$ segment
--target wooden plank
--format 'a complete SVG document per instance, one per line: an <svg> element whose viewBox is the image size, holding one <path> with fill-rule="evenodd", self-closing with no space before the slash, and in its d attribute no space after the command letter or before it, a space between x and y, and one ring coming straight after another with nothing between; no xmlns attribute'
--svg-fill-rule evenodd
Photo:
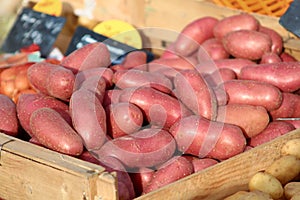
<svg viewBox="0 0 300 200"><path fill-rule="evenodd" d="M0 141L1 147L0 156L0 182L6 184L1 184L0 191L0 197L6 199L15 199L13 200L24 199L37 200L42 198L47 199L93 199L97 196L107 200L116 199L117 192L115 176L106 172L101 166L86 162L70 156L61 154L47 149L0 133Z"/></svg>
<svg viewBox="0 0 300 200"><path fill-rule="evenodd" d="M142 196L135 200L161 199L168 200L190 199L213 200L220 200L240 190L248 190L247 184L251 177L257 172L263 170L272 163L272 162L280 157L280 150L285 142L293 138L300 138L300 129L297 129L286 134L272 141L259 146L213 166L197 173L191 175L155 191Z"/></svg>

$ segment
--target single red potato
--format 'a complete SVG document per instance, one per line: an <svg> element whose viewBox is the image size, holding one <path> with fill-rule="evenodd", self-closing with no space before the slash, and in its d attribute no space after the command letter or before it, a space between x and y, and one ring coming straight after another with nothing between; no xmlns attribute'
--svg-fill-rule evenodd
<svg viewBox="0 0 300 200"><path fill-rule="evenodd" d="M26 93L19 95L19 99L16 105L17 114L20 124L25 131L31 136L32 136L30 125L30 117L32 113L36 110L40 108L46 107L51 108L58 112L70 125L72 124L72 120L69 111L69 107L66 103L55 98L50 96L39 93L33 94L24 94Z"/></svg>
<svg viewBox="0 0 300 200"><path fill-rule="evenodd" d="M262 132L255 136L251 138L250 137L249 145L253 147L263 144L272 140L291 131L295 129L295 127L291 124L287 122L283 121L273 121L268 124L268 125Z"/></svg>
<svg viewBox="0 0 300 200"><path fill-rule="evenodd" d="M208 84L208 85L212 87L216 87L221 84L222 84L227 81L236 79L237 78L236 74L232 69L228 68L221 68L217 69L213 72L209 74L204 74L203 76Z"/></svg>
<svg viewBox="0 0 300 200"><path fill-rule="evenodd" d="M224 82L223 86L225 90L228 95L228 104L247 104L257 106L263 106L269 111L277 109L281 105L282 101L282 94L280 90L276 87L271 84L264 82L260 81L248 80L239 80L231 80Z"/></svg>
<svg viewBox="0 0 300 200"><path fill-rule="evenodd" d="M215 159L222 160L227 159L242 152L246 145L246 140L241 129L237 126L230 124L219 122L211 121L207 119L197 115L191 115L193 116L186 117L175 123L169 130L177 142L178 150L186 154L190 154L202 158L207 157L207 156Z"/></svg>
<svg viewBox="0 0 300 200"><path fill-rule="evenodd" d="M199 158L195 156L187 155L183 155L183 157L184 157L190 161L190 163L191 161L194 169L194 172L198 172L203 170L220 162L216 160L211 158Z"/></svg>
<svg viewBox="0 0 300 200"><path fill-rule="evenodd" d="M240 127L243 131L245 136L248 138L255 137L253 136L257 135L266 128L270 120L269 114L268 113L266 109L262 106L256 106L245 104L228 104L224 106L219 106L218 113L217 121L233 124Z"/></svg>
<svg viewBox="0 0 300 200"><path fill-rule="evenodd" d="M127 135L136 132L142 127L143 123L143 114L141 110L136 106L134 104L123 102L125 103L119 103L111 104L105 108L106 112L107 120L107 133L113 138L115 138Z"/></svg>
<svg viewBox="0 0 300 200"><path fill-rule="evenodd" d="M271 51L271 47L272 43L270 36L260 32L251 30L238 30L240 31L236 31L230 32L223 37L222 40L224 47L229 54L236 58L242 58L252 60L256 60L261 59L264 53L269 52Z"/></svg>
<svg viewBox="0 0 300 200"><path fill-rule="evenodd" d="M202 17L195 20L186 25L178 36L175 42L175 50L179 55L184 56L188 56L195 52L199 47L199 45L209 38L213 38L213 29L219 20L213 17L208 16L206 17Z"/></svg>
<svg viewBox="0 0 300 200"><path fill-rule="evenodd" d="M80 155L83 151L83 144L81 138L75 131L62 117L59 113L54 110L50 108L39 108L33 112L30 118L30 127L32 131L32 136L36 138L42 145L48 148L56 151L62 153L75 156Z"/></svg>
<svg viewBox="0 0 300 200"><path fill-rule="evenodd" d="M65 57L61 62L61 65L69 69L75 74L79 72L80 71L91 68L103 67L107 67L111 64L110 57L110 53L107 47L104 43L100 42L94 42L96 43L91 43L84 46L74 51L70 54Z"/></svg>
<svg viewBox="0 0 300 200"><path fill-rule="evenodd" d="M119 100L121 102L129 102L136 105L141 109L144 114L145 120L152 125L155 125L161 127L168 128L174 123L182 117L190 115L191 111L186 108L179 100L175 98L170 95L149 87L140 87L138 88L132 88L124 89L122 94L120 95Z"/></svg>
<svg viewBox="0 0 300 200"><path fill-rule="evenodd" d="M121 64L125 69L129 69L136 68L140 66L144 66L147 62L147 55L145 51L131 51L133 52L129 52L125 57L122 63Z"/></svg>
<svg viewBox="0 0 300 200"><path fill-rule="evenodd" d="M201 45L201 46L208 54L212 60L224 59L229 58L230 55L229 54L224 47L222 41L216 38L212 38L205 40ZM200 50L196 53L198 53L202 54L202 50ZM202 56L200 54L200 58L199 62L201 62L201 60Z"/></svg>
<svg viewBox="0 0 300 200"><path fill-rule="evenodd" d="M282 62L282 60L279 55L273 52L266 52L261 58L260 62L258 63L262 64L269 63L273 63Z"/></svg>
<svg viewBox="0 0 300 200"><path fill-rule="evenodd" d="M165 162L172 157L176 149L176 143L174 139L169 132L161 129L155 128L146 128L130 135L119 137L107 142L103 145L101 149L93 151L99 158L114 157L121 161L126 167L131 168L153 167L161 164Z"/></svg>
<svg viewBox="0 0 300 200"><path fill-rule="evenodd" d="M97 97L96 93L90 91L83 88L75 91L71 96L69 106L72 119L72 123L74 128L82 138L85 148L88 150L100 149L106 140L107 127L106 122L106 114L101 102Z"/></svg>
<svg viewBox="0 0 300 200"><path fill-rule="evenodd" d="M136 172L134 172L130 173L130 174L137 196L140 196L145 190L145 189L150 182L152 178L155 171L153 169L147 168L141 168Z"/></svg>
<svg viewBox="0 0 300 200"><path fill-rule="evenodd" d="M220 20L219 21L215 26L213 30L214 36L219 39L223 38L224 36L230 32L240 30L258 30L258 29L260 25L259 21L252 15L247 13L240 13L242 14L238 14L226 17Z"/></svg>
<svg viewBox="0 0 300 200"><path fill-rule="evenodd" d="M216 67L221 69L222 68L228 68L234 71L237 75L239 74L241 69L245 66L251 65L255 65L256 63L248 59L237 58L231 59L233 58L227 58L229 59L225 59L215 60L214 63Z"/></svg>
<svg viewBox="0 0 300 200"><path fill-rule="evenodd" d="M19 122L17 116L16 104L12 101L12 99L5 95L1 94L0 95L0 132L4 133L5 134L13 136L17 136L19 132Z"/></svg>
<svg viewBox="0 0 300 200"><path fill-rule="evenodd" d="M215 120L217 113L217 100L215 94L205 80L198 71L194 70L184 70L177 74L174 79L174 85L176 92L177 98L181 100L186 106L196 114L198 114L208 119Z"/></svg>
<svg viewBox="0 0 300 200"><path fill-rule="evenodd" d="M298 90L300 87L300 76L298 75L300 72L300 62L280 62L276 63L266 64L252 65L246 66L242 68L240 73L238 76L239 79L246 79L262 81L272 84L280 89L284 92L292 92Z"/></svg>
<svg viewBox="0 0 300 200"><path fill-rule="evenodd" d="M151 180L145 189L144 188L143 194L145 194L158 189L166 185L176 181L193 173L194 173L193 165L185 158L181 156L176 156L171 159L158 168L156 172L154 172L154 173Z"/></svg>

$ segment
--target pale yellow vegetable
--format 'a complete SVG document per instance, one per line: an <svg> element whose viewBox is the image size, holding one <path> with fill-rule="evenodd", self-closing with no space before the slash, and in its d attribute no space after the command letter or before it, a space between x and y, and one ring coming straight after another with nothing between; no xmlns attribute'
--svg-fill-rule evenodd
<svg viewBox="0 0 300 200"><path fill-rule="evenodd" d="M282 197L283 195L283 188L279 180L277 179L273 176L265 172L258 172L251 178L248 184L249 190L252 191L258 190L264 192L268 194L274 199L278 199Z"/></svg>
<svg viewBox="0 0 300 200"><path fill-rule="evenodd" d="M230 196L229 196L223 200L272 200L272 199L269 194L266 193L261 191L256 190L256 191L249 192L243 191L239 191Z"/></svg>
<svg viewBox="0 0 300 200"><path fill-rule="evenodd" d="M285 155L274 161L271 165L266 168L265 172L270 174L274 176L276 178L284 185L295 178L300 172L300 159L292 155Z"/></svg>
<svg viewBox="0 0 300 200"><path fill-rule="evenodd" d="M300 192L296 193L295 196L294 194L290 200L299 200L300 198Z"/></svg>
<svg viewBox="0 0 300 200"><path fill-rule="evenodd" d="M292 139L288 141L282 146L281 150L281 154L284 155L293 155L300 159L300 138L295 138L297 139Z"/></svg>
<svg viewBox="0 0 300 200"><path fill-rule="evenodd" d="M284 187L284 196L287 198L285 199L290 199L295 195L297 194L297 196L300 192L300 182L291 182L287 183Z"/></svg>

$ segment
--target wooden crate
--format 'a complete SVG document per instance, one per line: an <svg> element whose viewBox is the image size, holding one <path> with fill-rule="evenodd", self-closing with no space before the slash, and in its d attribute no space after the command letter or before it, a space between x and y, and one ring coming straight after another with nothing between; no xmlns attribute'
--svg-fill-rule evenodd
<svg viewBox="0 0 300 200"><path fill-rule="evenodd" d="M0 197L7 199L28 199L32 200L39 199L105 199L112 200L117 199L116 177L112 174L108 173L100 166L88 163L69 156L63 155L5 135L0 134L1 149L0 154L0 182L5 184L0 185ZM145 41L145 45L164 50L167 44L175 40L176 34L188 23L194 19L205 16L213 16L220 19L224 17L243 12L241 11L218 6L206 1L186 0L133 0L129 1L123 0L114 0L110 1L96 0L97 4L94 14L95 19L99 21L115 18L130 22L140 29ZM295 130L268 143L241 154L202 171L194 174L146 195L136 198L137 200L168 199L207 199L216 200L221 199L239 190L247 190L247 183L250 177L258 171L264 170L271 163L280 156L279 151L282 145L291 138L300 138L300 130ZM285 50L300 60L300 43L297 37L285 30L278 22L279 18L253 14L262 24L278 31L284 39ZM65 48L66 42L72 35L72 27L69 32L65 32L59 36L58 43L63 44L60 48ZM83 0L62 0L73 9L83 8Z"/></svg>

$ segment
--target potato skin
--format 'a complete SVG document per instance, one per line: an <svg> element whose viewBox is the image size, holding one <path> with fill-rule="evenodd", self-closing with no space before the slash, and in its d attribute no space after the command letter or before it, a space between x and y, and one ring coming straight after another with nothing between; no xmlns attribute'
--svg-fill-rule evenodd
<svg viewBox="0 0 300 200"><path fill-rule="evenodd" d="M245 79L263 81L273 84L273 85L278 87L281 91L286 92L293 92L299 89L300 87L300 79L298 75L300 72L300 62L277 62L279 63L263 64L248 66L246 66L242 68L240 73L238 76L239 79Z"/></svg>
<svg viewBox="0 0 300 200"><path fill-rule="evenodd" d="M284 196L288 199L290 199L295 195L300 193L300 182L289 182L291 183L287 183L284 187Z"/></svg>
<svg viewBox="0 0 300 200"><path fill-rule="evenodd" d="M0 132L13 136L17 136L19 131L19 122L17 116L16 104L7 96L2 94L0 94Z"/></svg>
<svg viewBox="0 0 300 200"><path fill-rule="evenodd" d="M230 55L229 54L225 49L223 45L222 41L216 38L211 38L204 41L199 48L201 48L202 47L208 54L212 60L224 59L229 58ZM198 50L197 55L197 57L199 57L198 61L201 62L202 60L202 56L203 50ZM199 53L200 55L200 56L198 55Z"/></svg>
<svg viewBox="0 0 300 200"><path fill-rule="evenodd" d="M80 155L83 151L83 144L81 138L69 124L63 119L59 113L54 110L50 108L39 108L33 112L30 118L30 127L32 131L32 136L36 138L42 145L46 147L56 151L62 153L75 156Z"/></svg>
<svg viewBox="0 0 300 200"><path fill-rule="evenodd" d="M206 157L210 157L215 159L222 160L229 158L242 152L246 145L246 140L241 129L234 125L222 123L211 121L203 117L197 115L193 115L184 118L174 124L169 130L177 142L178 150L186 154L190 154L201 158Z"/></svg>
<svg viewBox="0 0 300 200"><path fill-rule="evenodd" d="M270 52L272 43L271 38L267 35L263 33L257 31L247 30L238 30L240 31L236 31L230 32L223 37L222 40L224 47L228 53L236 58L242 58L246 59L255 60L261 59L261 58L266 52Z"/></svg>
<svg viewBox="0 0 300 200"><path fill-rule="evenodd" d="M113 138L115 138L127 135L133 133L137 131L142 127L143 123L143 114L141 110L136 106L133 104L124 102L122 103L118 103L112 104L108 106L105 108L106 112L107 120L107 131L109 135Z"/></svg>
<svg viewBox="0 0 300 200"><path fill-rule="evenodd" d="M188 108L196 114L198 114L208 119L212 120L216 120L217 110L217 99L214 92L201 75L197 70L184 70L177 74L174 79L174 85L176 92L177 98L181 100Z"/></svg>
<svg viewBox="0 0 300 200"><path fill-rule="evenodd" d="M226 34L233 31L242 30L258 30L259 26L259 22L255 17L250 14L246 13L240 13L242 14L231 15L233 16L226 17L220 20L219 21L215 26L213 32L215 37L219 39L223 38Z"/></svg>
<svg viewBox="0 0 300 200"><path fill-rule="evenodd" d="M281 105L282 101L282 95L280 90L276 87L271 84L260 81L248 80L231 80L224 82L223 86L225 90L228 95L228 103L239 104L247 104L257 106L263 106L269 111L277 109Z"/></svg>
<svg viewBox="0 0 300 200"><path fill-rule="evenodd" d="M208 17L203 17L195 20L186 25L181 32L177 38L175 42L175 50L179 55L184 56L188 56L195 52L198 48L200 43L201 44L206 40L213 37L213 29L219 20L213 17L207 16Z"/></svg>
<svg viewBox="0 0 300 200"><path fill-rule="evenodd" d="M155 128L146 128L129 135L119 137L107 142L103 145L101 149L93 151L99 158L114 157L120 160L127 167L132 168L151 167L159 165L165 162L172 157L175 151L176 147L176 143L174 139L169 132L161 129Z"/></svg>
<svg viewBox="0 0 300 200"><path fill-rule="evenodd" d="M214 165L218 163L220 163L216 160L211 158L199 158L195 156L187 155L183 155L183 157L185 157L187 159L192 163L194 170L195 173L202 170Z"/></svg>
<svg viewBox="0 0 300 200"><path fill-rule="evenodd" d="M218 113L217 121L233 124L239 126L243 131L245 136L248 138L255 137L253 136L257 135L266 128L269 123L270 119L267 111L264 107L260 106L255 106L244 104L228 104L224 106L219 106Z"/></svg>
<svg viewBox="0 0 300 200"><path fill-rule="evenodd" d="M17 114L20 124L25 131L31 136L32 136L30 125L30 117L32 113L36 110L40 108L46 107L51 108L58 112L69 124L72 124L72 120L69 112L69 108L67 104L66 103L55 98L41 93L38 93L34 94L21 94L18 101L16 105Z"/></svg>
<svg viewBox="0 0 300 200"><path fill-rule="evenodd" d="M287 118L296 117L296 118L300 117L300 96L294 93L282 92L282 103L279 108L278 108L274 110L270 111L270 117L274 120L276 120L278 118Z"/></svg>
<svg viewBox="0 0 300 200"><path fill-rule="evenodd" d="M263 54L259 63L261 64L272 63L282 62L282 60L279 55L273 52L267 52Z"/></svg>
<svg viewBox="0 0 300 200"><path fill-rule="evenodd" d="M271 51L272 52L278 55L282 53L283 47L283 40L279 33L277 32L273 29L266 27L262 25L260 25L258 31L266 34L270 36L272 42Z"/></svg>
<svg viewBox="0 0 300 200"><path fill-rule="evenodd" d="M250 146L255 147L262 144L270 141L293 130L296 128L291 124L287 122L283 121L271 121L268 125L262 132L255 136L251 138L250 137L249 144Z"/></svg>
<svg viewBox="0 0 300 200"><path fill-rule="evenodd" d="M288 141L282 146L281 151L281 155L291 155L296 156L299 160L300 158L300 138L295 138L297 139L292 139Z"/></svg>
<svg viewBox="0 0 300 200"><path fill-rule="evenodd" d="M148 185L145 189L143 193L144 194L145 194L158 189L166 185L176 181L193 173L194 171L192 164L185 158L181 156L176 156L171 159L158 168L156 172L154 172L154 173L151 180Z"/></svg>
<svg viewBox="0 0 300 200"><path fill-rule="evenodd" d="M216 67L221 68L227 68L231 69L238 75L243 67L249 65L253 65L257 64L255 62L248 59L236 58L229 58L227 59L223 59L215 60L214 62L216 66Z"/></svg>
<svg viewBox="0 0 300 200"><path fill-rule="evenodd" d="M100 149L104 143L106 139L107 128L106 121L106 114L101 102L97 97L96 93L90 91L83 88L75 91L71 96L69 105L72 122L74 128L82 138L85 148L88 150Z"/></svg>

